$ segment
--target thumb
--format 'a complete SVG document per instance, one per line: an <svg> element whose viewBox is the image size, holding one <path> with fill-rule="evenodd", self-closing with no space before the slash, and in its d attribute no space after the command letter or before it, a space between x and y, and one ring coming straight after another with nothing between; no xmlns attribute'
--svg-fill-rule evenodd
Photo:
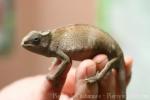
<svg viewBox="0 0 150 100"><path fill-rule="evenodd" d="M74 100L96 100L98 95L98 86L97 82L88 84L86 80L85 82L85 79L94 75L95 75L96 71L96 65L94 61L90 60L83 60L85 61L81 62L76 72L76 78L75 93Z"/></svg>

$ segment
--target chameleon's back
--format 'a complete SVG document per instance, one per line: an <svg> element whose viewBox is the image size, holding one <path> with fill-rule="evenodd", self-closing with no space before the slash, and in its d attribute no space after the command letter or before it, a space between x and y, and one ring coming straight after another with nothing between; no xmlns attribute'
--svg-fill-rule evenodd
<svg viewBox="0 0 150 100"><path fill-rule="evenodd" d="M105 32L104 32L97 28L93 26L85 24L74 24L76 25L71 25L64 27L58 28L54 30L52 30L52 44L51 42L52 47L54 46L58 46L58 48L62 50L69 55L72 59L77 60L82 60L86 58L91 58L97 54L99 53L103 53L106 54L111 57L117 56L118 50L116 53L116 49L119 49L119 52L121 52L119 47L117 43Z"/></svg>

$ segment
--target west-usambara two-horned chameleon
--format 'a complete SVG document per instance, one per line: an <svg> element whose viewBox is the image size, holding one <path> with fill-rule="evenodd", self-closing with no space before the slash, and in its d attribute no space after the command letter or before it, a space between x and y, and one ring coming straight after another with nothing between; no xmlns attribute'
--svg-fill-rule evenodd
<svg viewBox="0 0 150 100"><path fill-rule="evenodd" d="M106 54L108 57L109 61L105 66L101 72L96 72L98 73L94 76L90 77L86 79L87 83L92 83L102 79L106 74L108 72L112 70L113 67L118 73L118 77L119 83L121 90L121 94L125 96L121 99L124 100L126 99L126 92L125 77L124 62L124 58L123 53L117 42L107 33L101 30L94 26L85 24L73 24L75 25L70 25L58 28L48 31L31 31L28 35L23 38L22 42L22 46L30 51L43 55L47 57L55 57L59 59L57 60L61 60L61 63L55 68L51 70L50 69L50 74L47 76L49 80L53 80L61 75L66 68L66 64L71 63L71 60L76 60L81 61L85 59L92 58L98 54ZM57 63L57 62L58 61L54 62Z"/></svg>

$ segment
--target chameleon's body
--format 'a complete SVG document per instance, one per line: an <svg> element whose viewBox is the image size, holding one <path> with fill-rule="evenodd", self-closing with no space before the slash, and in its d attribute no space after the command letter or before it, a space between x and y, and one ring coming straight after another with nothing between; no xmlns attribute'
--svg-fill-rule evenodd
<svg viewBox="0 0 150 100"><path fill-rule="evenodd" d="M98 73L94 76L86 79L87 82L91 83L96 81L102 79L105 74L113 68L115 68L118 73L119 77L120 86L122 95L125 95L126 91L125 82L124 59L122 50L121 49L114 39L105 32L93 26L84 24L77 24L73 25L69 25L65 27L62 27L49 31L42 32L38 31L33 31L28 34L23 40L22 43L23 47L33 52L49 57L55 57L59 59L62 61L58 68L54 69L52 73L50 74L49 74L48 78L52 80L53 79L60 76L65 68L66 68L66 64L71 63L71 60L78 60L80 61L88 58L92 58L98 54L106 54L108 57L109 61L101 72ZM121 99L125 100L125 97Z"/></svg>

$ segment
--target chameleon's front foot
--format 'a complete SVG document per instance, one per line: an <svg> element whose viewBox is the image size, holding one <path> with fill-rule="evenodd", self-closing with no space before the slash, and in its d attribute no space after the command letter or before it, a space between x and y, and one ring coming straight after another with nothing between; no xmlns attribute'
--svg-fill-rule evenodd
<svg viewBox="0 0 150 100"><path fill-rule="evenodd" d="M61 64L57 66L50 66L52 67L46 77L47 77L48 80L55 80L59 78L62 74L62 73L65 71L60 68L65 67L61 65L63 64Z"/></svg>
<svg viewBox="0 0 150 100"><path fill-rule="evenodd" d="M47 74L47 77L46 75L47 80L55 80L56 79L56 75L52 74Z"/></svg>
<svg viewBox="0 0 150 100"><path fill-rule="evenodd" d="M50 71L47 76L47 79L50 80L56 80L60 78L61 77L65 77L63 75L67 72L68 72L70 68L72 63L70 62L72 61L64 58L60 59L56 58L56 59L52 65L51 66L49 70Z"/></svg>
<svg viewBox="0 0 150 100"><path fill-rule="evenodd" d="M97 82L97 81L96 77L90 77L85 79L86 82L91 84Z"/></svg>
<svg viewBox="0 0 150 100"><path fill-rule="evenodd" d="M49 69L50 72L48 73L46 77L48 81L49 80L55 80L57 76L58 68L60 66L61 62L61 60L57 58L55 59L54 59L50 68Z"/></svg>

